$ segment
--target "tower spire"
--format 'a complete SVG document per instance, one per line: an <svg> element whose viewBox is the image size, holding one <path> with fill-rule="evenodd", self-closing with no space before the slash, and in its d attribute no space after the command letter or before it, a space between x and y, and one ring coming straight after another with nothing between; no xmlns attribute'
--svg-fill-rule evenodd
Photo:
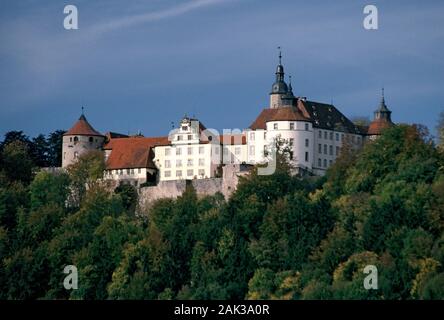
<svg viewBox="0 0 444 320"><path fill-rule="evenodd" d="M281 48L280 46L277 47L279 51L279 65L282 65L282 61L281 63L282 59L282 55Z"/></svg>

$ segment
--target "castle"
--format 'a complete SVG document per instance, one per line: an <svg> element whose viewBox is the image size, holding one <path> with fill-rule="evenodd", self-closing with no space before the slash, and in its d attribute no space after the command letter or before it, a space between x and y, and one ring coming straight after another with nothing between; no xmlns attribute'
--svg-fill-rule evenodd
<svg viewBox="0 0 444 320"><path fill-rule="evenodd" d="M354 124L333 105L308 100L304 97L294 96L290 80L287 85L280 53L275 75L275 81L271 88L269 106L264 108L248 128L242 131L223 134L207 129L199 120L185 116L180 122L178 128L173 129L167 136L157 137L131 136L110 132L103 134L94 129L83 114L70 130L63 135L62 166L65 168L75 162L80 155L91 150L103 150L106 162L105 179L113 180L117 183L126 183L139 187L145 185L157 185L162 182L173 181L211 179L221 177L223 168L229 167L239 174L245 166L268 162L269 152L277 140L283 141L290 151L289 160L299 174L323 175L339 155L342 147L346 144L353 148L360 148L366 140L374 139L386 128L392 125L391 112L386 106L383 94L373 120L368 127Z"/></svg>

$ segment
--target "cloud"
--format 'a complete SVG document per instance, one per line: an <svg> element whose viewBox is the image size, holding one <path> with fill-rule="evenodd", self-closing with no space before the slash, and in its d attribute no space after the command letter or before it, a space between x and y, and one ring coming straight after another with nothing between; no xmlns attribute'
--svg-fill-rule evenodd
<svg viewBox="0 0 444 320"><path fill-rule="evenodd" d="M129 16L122 18L113 20L109 22L100 23L95 25L88 30L89 36L97 36L107 32L139 24L151 22L179 16L183 15L187 13L201 8L219 4L223 2L227 2L231 0L194 0L189 2L166 9L154 12L150 12L137 15Z"/></svg>

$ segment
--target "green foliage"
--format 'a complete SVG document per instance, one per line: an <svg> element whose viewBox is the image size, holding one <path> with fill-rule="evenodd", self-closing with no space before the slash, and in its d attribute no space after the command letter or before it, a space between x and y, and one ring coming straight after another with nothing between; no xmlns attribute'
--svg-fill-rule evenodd
<svg viewBox="0 0 444 320"><path fill-rule="evenodd" d="M259 176L257 168L241 179L237 189L228 201L220 194L199 198L191 185L178 199L161 199L151 204L146 216L135 215L138 194L132 186L122 185L112 192L101 180L104 162L102 153L90 153L82 157L64 173L40 172L33 176L33 163L24 151L31 141L20 132L9 133L3 146L0 175L0 299L328 299L444 299L444 155L430 140L422 127L401 125L386 130L376 141L368 142L361 151L344 147L338 160L322 178L302 178L291 175L292 168L287 164L285 151L278 153L276 171L273 175ZM65 265L76 265L79 272L79 289L68 291L63 286ZM378 270L378 290L366 290L363 286L365 265L375 265ZM28 166L18 175L12 174L14 161ZM40 137L33 142L44 145Z"/></svg>

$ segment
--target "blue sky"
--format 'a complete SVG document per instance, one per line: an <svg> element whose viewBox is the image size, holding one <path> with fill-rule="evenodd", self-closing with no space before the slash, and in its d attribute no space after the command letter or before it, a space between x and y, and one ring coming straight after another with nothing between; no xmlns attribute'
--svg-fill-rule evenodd
<svg viewBox="0 0 444 320"><path fill-rule="evenodd" d="M439 112L444 111L444 1L349 1L203 0L61 1L1 0L0 8L0 134L13 130L23 130L30 136L59 129L69 129L79 116L84 104L86 116L97 130L135 133L140 130L146 136L167 135L172 121L176 122L185 114L194 115L210 128L247 128L262 109L267 106L277 60L277 46L283 47L283 62L286 73L292 75L294 94L322 102L333 102L347 117L364 116L372 117L380 99L380 88L385 86L386 100L395 122L420 123L434 130ZM366 4L375 4L379 11L379 29L371 31L363 29L363 9ZM63 28L63 7L68 4L75 4L79 11L79 29L68 31Z"/></svg>

